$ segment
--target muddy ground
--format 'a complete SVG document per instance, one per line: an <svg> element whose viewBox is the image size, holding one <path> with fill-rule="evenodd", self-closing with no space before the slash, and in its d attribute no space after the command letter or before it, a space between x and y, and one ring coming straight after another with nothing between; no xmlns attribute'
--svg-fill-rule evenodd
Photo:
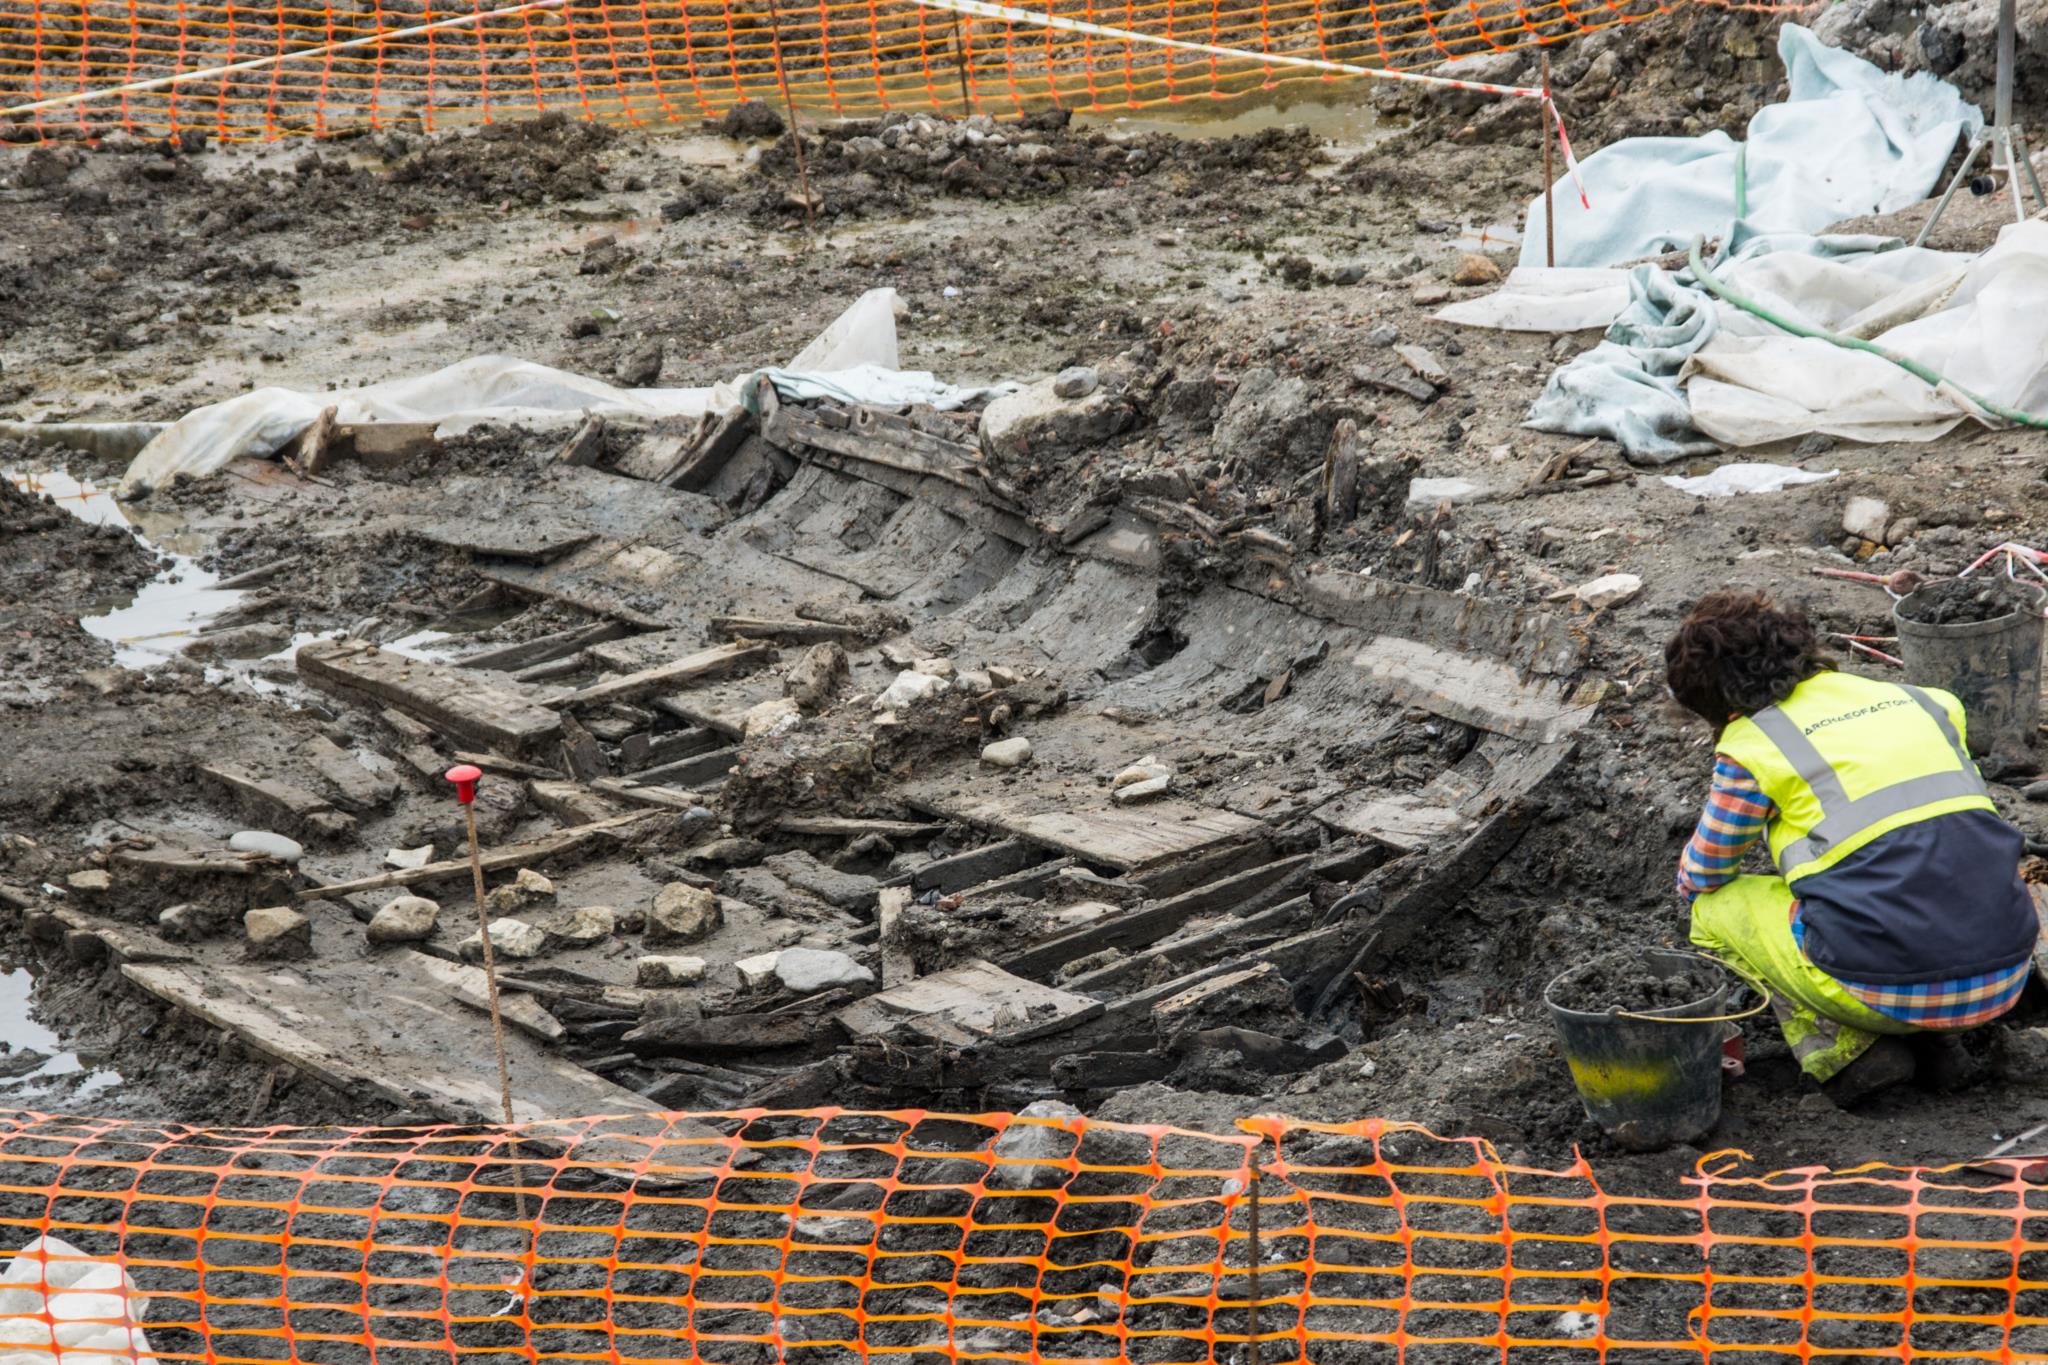
<svg viewBox="0 0 2048 1365"><path fill-rule="evenodd" d="M866 288L899 290L904 364L960 383L1093 366L1125 385L1122 429L1060 460L1009 459L997 471L1042 527L1148 498L1195 509L1207 524L1284 540L1297 562L1532 607L1605 572L1640 574L1641 596L1595 613L1565 605L1610 693L1518 846L1359 999L1342 1057L1279 1080L1198 1048L1167 1078L1082 1096L1098 1117L1214 1128L1247 1113L1416 1119L1548 1165L1580 1145L1651 1181L1688 1169L1700 1150L1739 1146L1766 1166L1962 1158L2048 1116L2048 1048L2026 1020L1970 1035L1957 1090L1902 1089L1846 1115L1804 1087L1772 1029L1751 1027L1748 1078L1730 1086L1722 1125L1695 1148L1627 1158L1583 1120L1540 998L1550 977L1619 942L1683 942L1670 877L1703 790L1710 738L1661 701L1660 646L1688 600L1722 583L1756 584L1809 607L1828 631L1891 635L1881 593L1809 574L1844 558L1843 504L1867 493L1913 523L1871 566L1954 570L1996 541L2048 539L2038 439L1969 428L1927 445L1855 446L1822 440L1753 455L1842 470L1839 479L1765 499L1696 502L1595 445L1580 460L1621 480L1554 495L1512 496L1576 440L1529 433L1519 421L1552 367L1588 343L1459 330L1430 320L1465 256L1493 254L1541 180L1533 117L1519 105L1412 105L1382 94L1377 126L1351 109L1341 143L1310 127L1214 138L1049 115L965 132L942 120L804 128L813 210L799 198L790 138L652 137L553 120L430 139L401 133L245 150L9 148L0 153L0 419L157 421L264 384L316 390L413 374L477 353L508 354L634 383L704 383L787 358ZM168 655L145 669L115 669L110 644L77 626L155 570L134 539L1 492L0 880L20 908L131 827L221 829L219 803L190 776L197 757L361 740L363 715L273 690L289 675ZM541 477L561 438L486 431L445 444L433 464L380 473L344 467L311 486L233 475L157 491L136 510L187 535L196 564L224 576L297 555L247 615L281 634L346 631L385 642L431 627L502 644L583 623L577 611L506 605L468 557L408 534L404 510L459 475L496 498ZM124 1078L80 1101L90 1111L202 1121L380 1119L390 1116L234 1048L132 990L88 944L14 937L0 951L38 973L37 1009L84 1057ZM1560 53L1557 76L1582 149L1623 134L1731 128L1781 91L1767 18L1703 13L1601 36ZM1266 748L1264 782L1413 791L1465 756L1478 732L1414 712L1344 739ZM1127 644L1136 672L1169 658L1198 589L1256 566L1255 539L1177 535ZM1358 424L1366 454L1356 519L1330 526L1318 508L1324 453L1341 422ZM1424 344L1449 372L1428 402L1385 389L1392 344ZM0 466L116 481L123 462L8 447ZM1408 477L1471 478L1500 496L1441 509L1403 506ZM2048 837L2048 808L2021 800L2025 764L2000 774L1999 803L2033 837ZM914 1100L961 1107L1063 1096L1044 1085L979 1094L939 1087ZM26 1106L66 1109L84 1067L11 1092ZM1994 220L1964 204L1933 244L1981 244ZM1050 680L1081 696L1128 675L1108 666ZM1222 793L1251 766L1225 754L1193 788ZM437 834L407 814L391 837ZM937 933L977 948L971 924ZM657 869L618 894L651 894Z"/></svg>

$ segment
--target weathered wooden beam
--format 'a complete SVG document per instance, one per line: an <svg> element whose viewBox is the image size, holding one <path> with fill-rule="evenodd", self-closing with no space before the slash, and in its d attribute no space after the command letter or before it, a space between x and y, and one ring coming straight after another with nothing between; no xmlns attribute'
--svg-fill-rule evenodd
<svg viewBox="0 0 2048 1365"><path fill-rule="evenodd" d="M629 626L617 620L606 620L471 654L455 661L460 667L513 672L573 655L592 645L620 638L629 632Z"/></svg>
<svg viewBox="0 0 2048 1365"><path fill-rule="evenodd" d="M774 648L768 644L748 642L731 644L705 649L667 663L599 683L555 698L549 704L559 709L630 699L674 689L695 681L728 673L750 664L766 662L774 656Z"/></svg>
<svg viewBox="0 0 2048 1365"><path fill-rule="evenodd" d="M921 822L874 818L819 816L784 816L777 819L774 829L783 833L801 836L845 837L850 838L873 834L889 838L929 836L942 832L947 826L943 823Z"/></svg>
<svg viewBox="0 0 2048 1365"><path fill-rule="evenodd" d="M380 650L361 641L312 642L298 650L296 667L300 676L313 686L337 694L370 698L390 705L471 748L495 749L513 756L532 752L537 745L559 733L560 717L537 702L531 692L471 671Z"/></svg>
<svg viewBox="0 0 2048 1365"><path fill-rule="evenodd" d="M1312 855L1302 854L1280 860L1167 899L1115 915L1038 943L1004 960L1003 968L1023 977L1042 976L1067 963L1109 948L1131 948L1156 941L1192 919L1222 910L1251 915L1295 894L1306 884Z"/></svg>
<svg viewBox="0 0 2048 1365"><path fill-rule="evenodd" d="M535 864L579 850L599 838L623 830L653 816L655 812L635 811L613 818L560 830L533 840L489 850L481 859L485 872ZM427 864L418 868L397 870L355 880L314 887L297 893L300 900L336 897L389 887L412 886L470 875L470 862L465 858Z"/></svg>
<svg viewBox="0 0 2048 1365"><path fill-rule="evenodd" d="M730 638L771 639L795 643L807 643L858 639L862 633L861 627L832 622L792 619L776 619L741 616L721 616L712 618L709 624L710 633Z"/></svg>

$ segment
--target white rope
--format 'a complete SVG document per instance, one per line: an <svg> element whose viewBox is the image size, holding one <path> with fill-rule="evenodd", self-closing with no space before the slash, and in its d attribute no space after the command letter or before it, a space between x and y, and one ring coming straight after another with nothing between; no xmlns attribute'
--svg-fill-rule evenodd
<svg viewBox="0 0 2048 1365"><path fill-rule="evenodd" d="M435 31L463 27L495 18L564 6L569 0L528 0L524 3L496 10L422 24L225 65L90 90L0 109L0 117L16 116L128 94L139 93L192 82L204 81L266 68L281 63L386 43Z"/></svg>

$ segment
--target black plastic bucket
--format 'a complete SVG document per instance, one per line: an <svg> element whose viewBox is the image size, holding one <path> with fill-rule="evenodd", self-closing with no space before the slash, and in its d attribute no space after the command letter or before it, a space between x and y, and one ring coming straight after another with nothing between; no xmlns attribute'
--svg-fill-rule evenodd
<svg viewBox="0 0 2048 1365"><path fill-rule="evenodd" d="M2015 757L2032 747L2039 721L2044 627L2042 589L2024 584L2033 606L1987 621L1928 625L1906 615L1918 593L1900 600L1893 612L1907 682L1952 692L1963 704L1968 722L1968 748L1979 758L1993 753Z"/></svg>
<svg viewBox="0 0 2048 1365"><path fill-rule="evenodd" d="M1587 1115L1625 1147L1646 1152L1701 1137L1718 1122L1722 1099L1722 1045L1729 1017L1727 1004L1740 979L1722 963L1700 954L1645 948L1607 955L1563 972L1546 986L1545 999L1559 1032L1562 1048ZM1698 999L1677 1006L1591 1013L1560 1006L1554 998L1559 987L1578 975L1619 958L1633 959L1661 978L1703 972L1719 984Z"/></svg>

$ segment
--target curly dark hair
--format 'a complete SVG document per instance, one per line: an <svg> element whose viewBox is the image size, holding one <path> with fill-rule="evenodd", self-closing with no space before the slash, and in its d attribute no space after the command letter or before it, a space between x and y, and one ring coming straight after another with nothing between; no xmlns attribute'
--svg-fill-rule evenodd
<svg viewBox="0 0 2048 1365"><path fill-rule="evenodd" d="M1821 649L1816 632L1802 610L1776 607L1762 592L1726 589L1709 593L1692 607L1665 648L1667 681L1674 698L1687 709L1718 728L1736 717L1750 715L1783 701L1801 681L1836 665Z"/></svg>

